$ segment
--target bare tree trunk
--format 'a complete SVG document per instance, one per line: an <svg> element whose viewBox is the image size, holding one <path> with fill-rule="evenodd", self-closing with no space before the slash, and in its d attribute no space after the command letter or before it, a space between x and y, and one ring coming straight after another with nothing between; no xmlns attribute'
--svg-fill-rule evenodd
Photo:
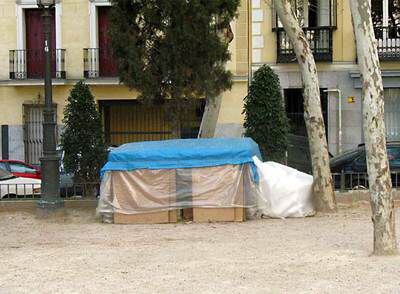
<svg viewBox="0 0 400 294"><path fill-rule="evenodd" d="M317 211L324 212L336 211L336 201L333 186L332 177L329 164L329 156L325 131L325 127L321 108L319 84L316 67L313 55L305 35L292 11L291 5L289 0L274 0L275 8L282 24L293 46L300 68L303 86L304 108L304 116L307 130L311 156L314 181L314 200Z"/></svg>
<svg viewBox="0 0 400 294"><path fill-rule="evenodd" d="M210 138L214 137L216 127L220 109L222 98L221 96L211 98L207 98L206 103L199 131L198 137L201 138Z"/></svg>
<svg viewBox="0 0 400 294"><path fill-rule="evenodd" d="M384 118L384 95L382 78L371 16L371 6L370 1L360 0L351 0L350 4L357 47L358 61L361 73L362 79L363 119L368 172L370 193L371 197L372 219L374 226L374 255L387 255L396 253L397 251L395 232L395 227L394 204L392 196L392 186L388 161L386 150L386 144Z"/></svg>

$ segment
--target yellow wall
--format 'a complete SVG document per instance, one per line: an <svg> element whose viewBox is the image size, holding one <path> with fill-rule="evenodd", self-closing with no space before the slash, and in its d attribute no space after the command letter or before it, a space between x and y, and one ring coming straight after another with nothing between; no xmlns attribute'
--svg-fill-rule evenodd
<svg viewBox="0 0 400 294"><path fill-rule="evenodd" d="M355 62L356 58L356 50L350 11L349 4L349 0L337 0L337 27L334 31L333 36L333 62ZM272 29L272 11L268 1L261 1L261 7L264 11L264 20L262 26L262 34L264 38L264 46L261 57L263 63L276 63L277 54L276 51L276 34Z"/></svg>
<svg viewBox="0 0 400 294"><path fill-rule="evenodd" d="M249 8L251 8L250 4L251 0L242 0L238 12L238 17L235 22L234 31L234 39L229 47L233 49L232 54L232 60L230 64L234 63L234 66L228 66L228 69L232 71L234 75L239 77L233 83L231 90L227 91L222 94L222 99L220 111L218 119L218 124L232 123L243 124L243 118L242 112L243 106L243 99L247 94L247 77L249 66L249 44L249 33L251 34L250 28L248 24L249 18Z"/></svg>
<svg viewBox="0 0 400 294"><path fill-rule="evenodd" d="M61 18L62 28L62 48L66 50L66 64L67 78L82 78L83 72L83 48L89 47L89 0L62 0L62 14ZM0 34L1 38L0 45L0 80L8 79L9 73L9 50L17 49L17 26L16 7L15 0L0 0Z"/></svg>
<svg viewBox="0 0 400 294"><path fill-rule="evenodd" d="M339 0L337 8L337 28L334 32L333 37L333 62L355 62L356 58L356 54L355 39L354 35L349 4L349 0Z"/></svg>
<svg viewBox="0 0 400 294"><path fill-rule="evenodd" d="M89 0L63 0L61 20L62 26L61 37L62 48L66 50L66 70L68 79L79 79L83 77L83 49L90 47L89 32ZM17 26L16 7L15 0L0 0L0 34L1 38L0 47L0 80L7 80L9 75L9 50L17 49ZM241 4L238 11L239 15L233 24L234 39L230 46L232 59L227 66L234 74L242 75L247 73L248 63L247 64L248 56L247 55L248 49L247 0L242 0Z"/></svg>
<svg viewBox="0 0 400 294"><path fill-rule="evenodd" d="M28 86L6 87L0 87L0 104L3 108L1 111L0 124L19 125L23 124L22 109L24 103L44 103L44 94L43 87L37 86ZM90 87L94 96L97 100L124 99L135 99L138 94L136 91L129 91L125 86L106 86L92 85ZM53 100L57 105L57 121L60 125L62 118L62 111L65 105L71 86L53 86Z"/></svg>
<svg viewBox="0 0 400 294"><path fill-rule="evenodd" d="M76 0L63 0L62 5L62 40L63 48L66 49L66 66L67 78L82 78L83 70L83 48L87 48L90 47L89 32L89 5L88 1Z"/></svg>
<svg viewBox="0 0 400 294"><path fill-rule="evenodd" d="M260 51L262 51L261 56L261 61L264 63L275 63L277 58L276 37L276 33L272 29L272 10L270 4L271 1L261 1L261 8L264 13L264 20L261 27L261 32L264 38L264 48Z"/></svg>
<svg viewBox="0 0 400 294"><path fill-rule="evenodd" d="M218 124L237 123L243 124L244 115L242 115L243 103L243 99L247 94L247 81L235 81L230 91L223 92L220 111L218 119Z"/></svg>
<svg viewBox="0 0 400 294"><path fill-rule="evenodd" d="M238 75L247 75L248 69L248 60L249 42L248 35L249 31L248 22L248 4L250 0L242 0L238 10L239 15L235 23L236 23L235 27L236 27L234 39L235 45L235 56L236 70L234 73Z"/></svg>
<svg viewBox="0 0 400 294"><path fill-rule="evenodd" d="M0 11L0 80L8 79L9 75L9 50L16 49L17 41L16 42L17 35L16 31L15 1L11 0L0 0Z"/></svg>
<svg viewBox="0 0 400 294"><path fill-rule="evenodd" d="M356 48L355 37L353 31L350 8L349 4L351 0L337 0L337 26L333 33L333 62L319 62L317 65L319 70L329 70L329 68L332 64L351 63L356 63ZM261 51L261 63L274 64L277 58L276 35L272 28L272 10L270 5L271 1L267 0L268 1L261 1L261 8L264 13L264 19L261 28L261 32L264 39L264 47ZM381 61L381 67L385 70L399 69L399 62L394 61ZM280 64L288 70L298 71L298 68L296 64Z"/></svg>
<svg viewBox="0 0 400 294"><path fill-rule="evenodd" d="M62 112L70 90L74 82L83 78L83 49L89 47L89 0L62 0L61 31L61 38L62 48L66 50L66 58L65 62L67 78L67 85L53 85L53 100L58 106L57 122L60 124L62 120ZM24 86L0 85L0 103L3 109L0 116L0 124L20 125L23 123L22 110L24 103L43 103L44 92L43 87L38 85ZM229 46L231 53L231 61L227 63L227 68L232 71L234 76L246 76L248 71L248 46L249 42L248 35L248 5L250 0L242 0L238 13L238 18L233 22L232 29L234 33L234 39ZM9 77L9 50L17 49L17 21L15 0L0 0L0 81L7 81ZM224 122L242 121L241 111L243 98L247 92L247 82L235 82L231 90L223 94L223 103L220 120ZM116 85L98 85L91 85L92 92L96 99L100 100L107 99L135 99L139 94L135 91L131 91L124 86Z"/></svg>

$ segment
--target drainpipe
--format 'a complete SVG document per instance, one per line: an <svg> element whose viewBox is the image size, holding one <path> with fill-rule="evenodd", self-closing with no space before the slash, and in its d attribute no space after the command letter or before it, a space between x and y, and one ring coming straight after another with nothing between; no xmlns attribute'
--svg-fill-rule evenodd
<svg viewBox="0 0 400 294"><path fill-rule="evenodd" d="M248 71L248 92L249 90L252 79L252 9L251 0L247 0L247 23L248 21L247 28L247 33L248 37L247 44L247 53Z"/></svg>
<svg viewBox="0 0 400 294"><path fill-rule="evenodd" d="M329 90L324 90L325 93L334 92L338 94L338 136L338 144L337 151L339 155L342 151L342 93L340 89L327 89Z"/></svg>

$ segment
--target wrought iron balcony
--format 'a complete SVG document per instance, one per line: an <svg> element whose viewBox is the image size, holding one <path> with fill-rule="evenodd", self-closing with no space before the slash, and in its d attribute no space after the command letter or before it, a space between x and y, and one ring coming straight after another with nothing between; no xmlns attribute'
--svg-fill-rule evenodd
<svg viewBox="0 0 400 294"><path fill-rule="evenodd" d="M10 69L9 77L14 80L16 79L20 80L27 79L44 79L45 64L44 51L42 50L30 50L10 50L9 53L9 71ZM52 52L52 74L53 78L62 79L66 79L65 62L65 49L53 49Z"/></svg>
<svg viewBox="0 0 400 294"><path fill-rule="evenodd" d="M306 28L303 28L304 32L309 43L315 59L317 61L332 61L333 43L333 31L334 27L310 27ZM283 28L276 28L277 38L277 62L282 63L288 63L296 61L296 57L294 52L293 47L286 33Z"/></svg>
<svg viewBox="0 0 400 294"><path fill-rule="evenodd" d="M115 77L119 76L118 75L117 65L110 49L94 48L84 48L84 77L87 78Z"/></svg>
<svg viewBox="0 0 400 294"><path fill-rule="evenodd" d="M374 27L375 37L377 41L378 53L380 60L388 61L393 60L400 60L400 26L394 26L390 27Z"/></svg>

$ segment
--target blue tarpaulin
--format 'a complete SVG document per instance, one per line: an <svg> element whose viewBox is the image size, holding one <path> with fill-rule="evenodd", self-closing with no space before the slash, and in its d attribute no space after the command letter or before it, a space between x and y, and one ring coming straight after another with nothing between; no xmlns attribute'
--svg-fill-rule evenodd
<svg viewBox="0 0 400 294"><path fill-rule="evenodd" d="M123 145L111 151L108 156L108 161L101 170L101 175L108 171L130 171L140 169L166 169L189 168L216 166L230 164L238 164L251 163L254 167L252 157L256 156L261 159L261 157L258 145L250 138L208 138L206 139L184 139L157 141L152 141L129 143ZM258 179L256 173L254 178Z"/></svg>

